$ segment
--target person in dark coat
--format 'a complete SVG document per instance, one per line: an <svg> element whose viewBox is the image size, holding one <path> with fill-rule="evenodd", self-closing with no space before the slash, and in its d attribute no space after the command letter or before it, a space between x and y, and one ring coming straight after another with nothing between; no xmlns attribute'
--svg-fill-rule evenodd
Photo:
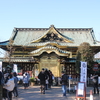
<svg viewBox="0 0 100 100"><path fill-rule="evenodd" d="M51 88L51 86L53 83L53 77L52 79L53 75L52 73L49 69L49 83L48 87Z"/></svg>
<svg viewBox="0 0 100 100"><path fill-rule="evenodd" d="M38 79L40 79L41 91L42 94L42 91L44 95L45 93L45 85L47 77L46 73L45 72L44 67L40 73L39 72ZM43 87L43 91L42 90Z"/></svg>
<svg viewBox="0 0 100 100"><path fill-rule="evenodd" d="M18 80L17 73L15 71L13 74L14 78L13 76L15 85L13 92L15 97L19 96L18 95Z"/></svg>
<svg viewBox="0 0 100 100"><path fill-rule="evenodd" d="M66 96L66 87L68 83L68 77L63 70L62 72L61 82L62 86L63 96Z"/></svg>
<svg viewBox="0 0 100 100"><path fill-rule="evenodd" d="M2 81L3 75L1 71L0 72L0 92L1 90L0 95L0 100L2 100Z"/></svg>
<svg viewBox="0 0 100 100"><path fill-rule="evenodd" d="M1 81L3 76L2 72L0 70L0 85L2 85Z"/></svg>
<svg viewBox="0 0 100 100"><path fill-rule="evenodd" d="M46 80L45 89L47 90L49 86L50 74L48 70L49 69L45 69L45 73L47 78Z"/></svg>
<svg viewBox="0 0 100 100"><path fill-rule="evenodd" d="M95 95L97 91L97 94L99 94L98 81L98 76L99 75L95 74L90 78L94 81L93 82L94 93Z"/></svg>

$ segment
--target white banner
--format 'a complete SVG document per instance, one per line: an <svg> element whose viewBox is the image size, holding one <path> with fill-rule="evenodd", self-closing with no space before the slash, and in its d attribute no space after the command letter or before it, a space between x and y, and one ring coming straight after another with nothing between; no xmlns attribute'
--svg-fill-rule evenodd
<svg viewBox="0 0 100 100"><path fill-rule="evenodd" d="M17 70L17 64L14 64L13 68L13 72L17 72L15 73L19 72Z"/></svg>
<svg viewBox="0 0 100 100"><path fill-rule="evenodd" d="M87 80L87 62L81 62L81 72L80 76L81 74L80 81L81 82L85 82L86 84Z"/></svg>
<svg viewBox="0 0 100 100"><path fill-rule="evenodd" d="M36 68L35 70L35 77L37 77L39 73L39 72Z"/></svg>
<svg viewBox="0 0 100 100"><path fill-rule="evenodd" d="M0 70L2 73L2 62L0 60Z"/></svg>

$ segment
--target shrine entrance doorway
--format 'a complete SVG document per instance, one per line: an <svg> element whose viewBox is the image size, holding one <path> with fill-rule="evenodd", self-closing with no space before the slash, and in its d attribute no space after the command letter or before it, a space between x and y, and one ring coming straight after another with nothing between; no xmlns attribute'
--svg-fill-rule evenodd
<svg viewBox="0 0 100 100"><path fill-rule="evenodd" d="M45 68L52 71L52 72L55 77L59 77L60 75L60 69L61 71L60 66L60 62L58 60L57 56L53 55L55 54L50 54L49 56L47 55L43 55L40 59L40 65L39 63L40 67L40 72L42 68Z"/></svg>

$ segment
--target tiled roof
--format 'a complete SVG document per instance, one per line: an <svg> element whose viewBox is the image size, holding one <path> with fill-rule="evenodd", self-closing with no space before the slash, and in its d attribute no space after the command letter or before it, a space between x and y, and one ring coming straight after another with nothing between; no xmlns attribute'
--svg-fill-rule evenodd
<svg viewBox="0 0 100 100"><path fill-rule="evenodd" d="M59 42L61 43L53 41L54 42L59 45L66 46L66 45L69 46L78 46L82 43L84 42L88 42L91 46L100 46L100 43L96 41L96 39L92 28L56 28L53 26L55 30L65 38L69 40L73 41L73 43L65 43ZM10 39L13 39L14 40L13 45L18 46L43 46L49 43L50 43L50 41L43 43L41 42L40 44L39 42L37 43L33 42L41 38L47 34L50 29L51 28L14 28L12 35Z"/></svg>

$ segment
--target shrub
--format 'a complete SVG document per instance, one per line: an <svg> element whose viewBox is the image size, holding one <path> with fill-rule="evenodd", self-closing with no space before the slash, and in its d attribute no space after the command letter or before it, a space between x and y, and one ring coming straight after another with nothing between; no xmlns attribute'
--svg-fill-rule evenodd
<svg viewBox="0 0 100 100"><path fill-rule="evenodd" d="M33 77L31 77L30 80L30 82L35 82L35 78Z"/></svg>

